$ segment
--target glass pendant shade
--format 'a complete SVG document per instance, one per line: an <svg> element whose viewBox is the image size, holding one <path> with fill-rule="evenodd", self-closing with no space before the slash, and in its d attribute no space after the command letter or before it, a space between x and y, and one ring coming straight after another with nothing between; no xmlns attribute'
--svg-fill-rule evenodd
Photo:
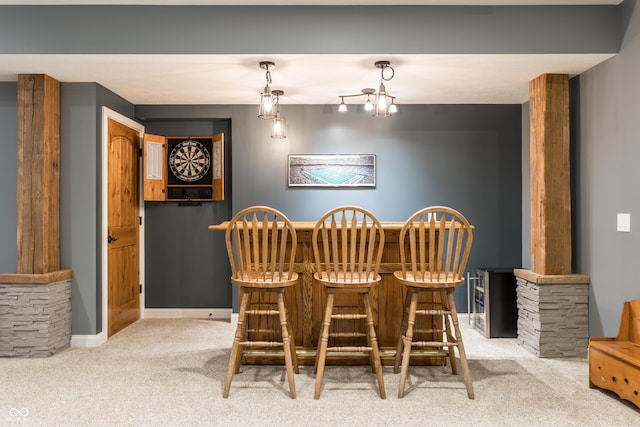
<svg viewBox="0 0 640 427"><path fill-rule="evenodd" d="M386 92L386 88L381 84L375 98L373 117L385 117L389 116L389 105L390 105L387 93Z"/></svg>
<svg viewBox="0 0 640 427"><path fill-rule="evenodd" d="M344 102L344 100L342 97L338 110L340 112L346 112L348 111L347 106Z"/></svg>
<svg viewBox="0 0 640 427"><path fill-rule="evenodd" d="M273 120L271 136L271 138L278 139L282 139L286 138L284 126L284 121L280 115L280 113L278 112Z"/></svg>
<svg viewBox="0 0 640 427"><path fill-rule="evenodd" d="M367 100L364 106L364 110L367 111L372 111L374 108L374 106L371 101L368 95Z"/></svg>
<svg viewBox="0 0 640 427"><path fill-rule="evenodd" d="M260 104L259 108L258 117L262 119L273 119L275 116L273 105L272 95L269 86L266 86L261 94L260 99Z"/></svg>

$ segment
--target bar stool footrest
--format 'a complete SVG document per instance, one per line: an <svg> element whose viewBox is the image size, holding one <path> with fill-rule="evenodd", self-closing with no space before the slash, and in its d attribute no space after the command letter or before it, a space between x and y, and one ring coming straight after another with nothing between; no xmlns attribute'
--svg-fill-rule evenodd
<svg viewBox="0 0 640 427"><path fill-rule="evenodd" d="M348 313L345 313L341 314L333 314L331 315L331 319L338 320L349 320L366 319L366 314L358 314L352 313L346 314Z"/></svg>
<svg viewBox="0 0 640 427"><path fill-rule="evenodd" d="M242 346L251 348L256 347L266 347L271 348L280 347L284 347L284 344L282 342L266 341L246 341L238 343Z"/></svg>
<svg viewBox="0 0 640 427"><path fill-rule="evenodd" d="M360 353L373 351L371 347L361 346L347 346L345 347L329 347L327 348L327 352L358 352Z"/></svg>
<svg viewBox="0 0 640 427"><path fill-rule="evenodd" d="M329 336L331 338L360 338L365 337L368 335L366 333L358 332L333 332L335 333L330 333Z"/></svg>

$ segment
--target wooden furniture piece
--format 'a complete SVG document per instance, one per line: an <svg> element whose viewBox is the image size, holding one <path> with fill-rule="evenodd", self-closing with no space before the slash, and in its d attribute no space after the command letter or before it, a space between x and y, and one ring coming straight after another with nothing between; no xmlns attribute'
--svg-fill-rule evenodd
<svg viewBox="0 0 640 427"><path fill-rule="evenodd" d="M298 275L293 269L297 238L292 223L280 212L269 207L257 206L244 209L237 213L229 223L226 232L226 244L232 273L231 282L239 287L240 299L238 322L230 356L223 395L224 399L228 397L233 375L238 372L242 364L242 354L246 348L283 348L285 362L291 399L296 397L294 378L293 372L299 373L295 341L287 315L285 300L285 289L294 286L298 280ZM267 323L258 318L250 324L249 316L278 316L278 322ZM261 337L270 336L269 341ZM254 333L259 335L252 339ZM271 295L275 295L275 303Z"/></svg>
<svg viewBox="0 0 640 427"><path fill-rule="evenodd" d="M143 192L145 201L180 201L184 202L219 201L224 200L225 177L224 152L224 134L220 133L212 136L202 136L168 137L160 135L145 134L143 144L144 185Z"/></svg>
<svg viewBox="0 0 640 427"><path fill-rule="evenodd" d="M397 374L401 359L402 365L398 394L399 399L403 397L408 374L409 362L413 348L434 349L438 350L438 355L449 359L453 374L457 373L454 348L458 349L464 381L469 399L475 398L457 315L453 293L455 288L464 283L464 274L472 243L473 235L471 226L465 217L456 210L441 206L435 206L420 210L410 217L400 232L399 240L401 269L395 272L394 276L407 290L405 305L395 359L394 372ZM427 329L415 328L417 315L430 317L431 327ZM427 293L433 297L427 302L419 302L418 294Z"/></svg>
<svg viewBox="0 0 640 427"><path fill-rule="evenodd" d="M589 388L598 387L612 391L617 394L620 398L625 399L640 407L640 299L624 302L619 330L617 337L592 337L589 341Z"/></svg>
<svg viewBox="0 0 640 427"><path fill-rule="evenodd" d="M292 221L296 231L297 241L294 270L300 274L298 286L289 287L285 292L289 318L294 329L295 339L298 346L298 357L301 364L314 365L316 358L316 348L320 334L320 328L324 313L325 294L322 286L314 286L313 274L316 270L311 242L315 221ZM398 239L404 221L389 221L381 223L385 236L385 243L379 273L382 279L370 292L373 316L377 326L377 335L383 365L393 366L403 311L403 288L393 276L393 272L400 269ZM353 353L330 354L327 359L328 366L333 363L370 364L367 355ZM258 358L249 353L245 353L244 360L250 364L284 364L281 352L268 357L261 353ZM411 365L421 364L426 365L443 364L443 359L431 357L427 354L412 356ZM207 229L214 231L214 238L224 238L224 234L218 232L227 230L229 221L211 225Z"/></svg>
<svg viewBox="0 0 640 427"><path fill-rule="evenodd" d="M351 206L343 206L331 210L321 217L314 228L312 238L313 249L316 268L314 279L325 288L326 298L316 361L316 375L314 399L318 399L320 395L327 352L363 352L368 354L372 370L376 373L381 399L386 397L375 325L372 310L371 289L382 280L378 273L384 245L384 232L380 223L373 214L362 208ZM352 330L331 330L331 325L338 322L346 323Z"/></svg>

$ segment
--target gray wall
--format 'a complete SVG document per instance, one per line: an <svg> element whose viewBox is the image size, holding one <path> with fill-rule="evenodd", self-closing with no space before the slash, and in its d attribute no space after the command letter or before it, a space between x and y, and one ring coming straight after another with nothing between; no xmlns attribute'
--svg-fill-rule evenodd
<svg viewBox="0 0 640 427"><path fill-rule="evenodd" d="M522 105L522 198L522 260L521 265L523 269L531 269L531 240L530 223L531 225L530 204L530 103L527 102Z"/></svg>
<svg viewBox="0 0 640 427"><path fill-rule="evenodd" d="M123 99L95 83L61 83L60 168L60 246L61 268L73 270L74 274L72 281L72 333L78 335L94 335L102 331L101 235L101 177L102 105L129 117L133 117L133 106Z"/></svg>
<svg viewBox="0 0 640 427"><path fill-rule="evenodd" d="M588 274L591 279L590 302L590 335L615 336L618 329L622 304L625 300L640 299L640 282L637 266L640 249L640 199L638 189L640 178L640 146L638 134L640 87L640 11L636 0L626 0L621 7L621 23L624 36L619 55L579 76L578 98L575 103L579 109L577 158L577 265L578 272ZM616 231L616 213L631 213L631 232L624 233Z"/></svg>
<svg viewBox="0 0 640 427"><path fill-rule="evenodd" d="M635 188L638 181L636 127L640 86L636 77L640 62L638 33L640 24L635 0L626 0L619 6L443 7L288 7L0 6L0 54L113 54L228 53L257 55L287 53L496 53L584 53L621 52L617 57L583 74L571 87L577 87L577 128L572 142L576 161L575 186L576 272L591 275L590 334L615 334L622 301L639 297L634 261L639 248L634 223L639 211ZM409 106L390 121L374 122L370 117L329 119L333 107L311 106L286 110L287 118L305 128L292 128L286 143L277 146L268 137L267 123L256 123L254 111L244 105L193 108L185 117L231 118L234 144L233 209L266 199L263 179L279 190L269 199L298 219L314 218L324 208L349 199L373 208L384 219L399 219L421 204L443 201L460 206L478 227L478 238L491 252L474 253L474 265L527 263L519 248L527 246L526 231L515 230L512 241L507 234L481 236L519 208L525 212L522 223L527 229L526 204L517 199L515 207L500 194L483 195L487 188L475 186L476 179L501 188L512 180L524 195L524 183L518 182L521 172L500 166L513 155L514 146L504 147L505 136L472 121L474 115L497 118L480 106L414 106ZM101 331L100 273L98 240L100 203L99 184L100 106L106 104L133 118L133 105L94 83L66 83L62 85L61 150L61 267L74 269L73 334L94 334ZM374 190L288 190L284 183L284 160L289 152L340 152L344 151L374 152L379 155L379 186ZM0 158L0 268L13 272L17 262L15 235L15 151L17 106L14 81L0 84L0 146L9 154ZM460 151L464 167L481 165L470 181L475 189L472 193L455 179L450 187L439 180L443 169L434 159L448 163ZM632 213L632 233L615 233L615 213ZM406 199L410 192L420 196L396 211L391 208L398 196ZM378 38L375 21L395 28L388 38ZM418 181L406 184L406 163L419 173ZM410 158L394 150L395 145L418 153ZM259 166L259 174L252 170L266 157L273 163ZM306 211L298 201L319 203ZM526 123L524 110L514 126ZM476 159L463 154L466 150L480 154ZM269 44L260 35L268 28ZM180 116L167 108L168 118ZM439 114L450 124L440 126ZM423 118L433 128L421 127ZM112 22L123 24L114 32ZM458 129L452 120L462 118Z"/></svg>
<svg viewBox="0 0 640 427"><path fill-rule="evenodd" d="M195 120L165 120L155 121L148 117L144 124L146 133L168 136L208 136L220 133L224 134L226 166L225 171L225 201L203 202L199 205L182 205L178 202L145 202L145 307L150 308L230 308L232 303L230 279L230 270L224 241L206 228L210 225L231 219L231 159L232 143L231 126L229 120L218 120L214 118Z"/></svg>
<svg viewBox="0 0 640 427"><path fill-rule="evenodd" d="M60 112L61 117L60 136L60 245L61 268L74 270L72 282L72 333L77 334L95 334L101 330L97 328L97 322L101 321L98 309L100 294L99 287L100 277L96 270L100 266L98 250L97 232L100 228L97 221L99 193L98 188L100 176L97 164L100 147L96 131L100 127L96 117L96 85L92 83L70 83L61 85L60 94L61 103Z"/></svg>
<svg viewBox="0 0 640 427"><path fill-rule="evenodd" d="M0 140L0 149L2 153L0 157L0 273L11 273L16 271L17 267L17 207L16 203L17 193L17 143L18 133L17 126L18 122L17 103L17 84L13 82L0 82Z"/></svg>
<svg viewBox="0 0 640 427"><path fill-rule="evenodd" d="M422 207L440 204L451 206L463 212L476 227L469 267L520 267L521 257L521 105L403 105L399 113L388 119L375 119L363 112L338 113L335 106L283 105L282 112L287 122L288 136L284 141L269 138L269 122L256 119L256 106L136 106L136 117L144 122L222 117L231 118L233 141L231 182L233 189L231 208L234 212L251 205L266 204L281 210L294 221L315 221L327 210L342 204L356 204L371 210L383 221L402 221ZM287 154L326 154L353 153L376 154L377 188L287 188ZM165 236L178 245L174 231L166 231L174 215L197 216L193 220L196 225L209 208L155 207L147 203L147 236ZM163 286L157 293L175 296L172 303L180 307L198 306L195 297L182 294L176 275L178 269L147 263L147 269L161 269L151 274L158 280L147 285L148 292L156 293L153 286ZM228 272L219 268L212 272L214 286L228 285ZM460 289L456 296L462 312L467 310L466 290ZM162 244L154 237L147 237L147 251L157 251L153 246ZM222 244L222 232L210 232L212 241ZM203 254L211 250L206 239L202 244ZM190 286L210 286L205 281ZM188 249L197 255L199 249L193 247ZM190 234L198 231L190 226ZM162 270L166 278L160 279ZM210 224L218 220L212 217Z"/></svg>
<svg viewBox="0 0 640 427"><path fill-rule="evenodd" d="M73 269L74 275L72 282L72 333L77 334L95 334L101 331L101 289L99 264L100 254L98 244L100 202L99 198L101 121L101 102L127 113L115 100L119 98L94 83L61 83L60 94L60 260L62 269ZM17 185L17 83L0 83L0 138L3 154L0 158L0 199L4 201L0 206L0 273L15 272L17 265L17 247L16 243L17 223L16 191ZM128 113L132 116L132 107Z"/></svg>
<svg viewBox="0 0 640 427"><path fill-rule="evenodd" d="M618 50L617 6L533 6L511 7L420 6L203 6L38 6L0 6L0 53L42 54L51 53L88 54L92 53L147 54L301 54L354 53L363 54L422 53L445 54L485 53L507 54L530 53L614 53ZM380 37L380 28L390 29L384 37Z"/></svg>

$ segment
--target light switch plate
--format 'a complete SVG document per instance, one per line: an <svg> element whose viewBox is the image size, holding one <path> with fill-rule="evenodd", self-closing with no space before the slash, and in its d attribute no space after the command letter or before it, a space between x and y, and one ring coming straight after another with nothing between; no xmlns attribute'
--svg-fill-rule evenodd
<svg viewBox="0 0 640 427"><path fill-rule="evenodd" d="M617 216L617 231L624 232L630 232L630 214L628 213L618 213Z"/></svg>

